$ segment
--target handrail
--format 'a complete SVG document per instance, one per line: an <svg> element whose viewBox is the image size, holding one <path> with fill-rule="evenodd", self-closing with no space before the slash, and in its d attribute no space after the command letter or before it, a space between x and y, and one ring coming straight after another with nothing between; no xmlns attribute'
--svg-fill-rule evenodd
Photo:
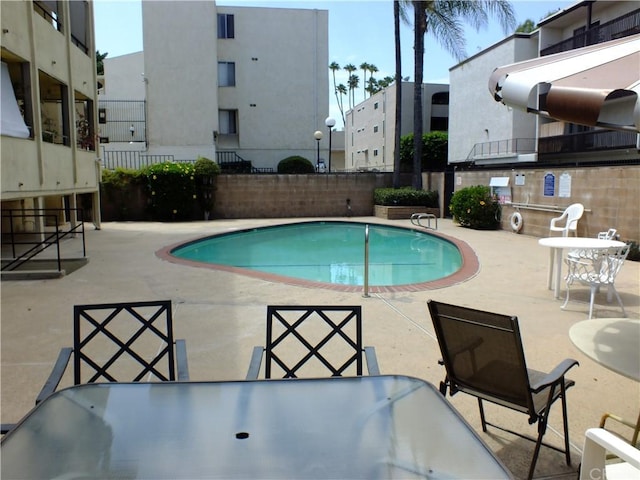
<svg viewBox="0 0 640 480"><path fill-rule="evenodd" d="M76 213L77 224L65 231L61 230L58 220L60 212L65 212L65 209L8 209L2 212L2 217L8 219L9 225L9 235L12 251L12 260L0 268L4 271L13 271L54 245L56 246L57 271L62 271L62 259L60 249L60 241L68 236L73 236L79 232L82 238L82 244L83 256L86 257L86 245L82 209L67 209ZM39 240L20 240L16 238L19 232L14 232L14 219L29 219L34 223L36 218L53 220L55 232L49 234L45 231L35 231L25 233L35 236ZM16 245L33 245L21 254L16 253Z"/></svg>
<svg viewBox="0 0 640 480"><path fill-rule="evenodd" d="M364 257L364 290L363 297L368 298L369 296L368 276L369 264L369 226L367 223L365 226Z"/></svg>
<svg viewBox="0 0 640 480"><path fill-rule="evenodd" d="M506 202L504 206L511 206L515 208L521 208L531 210L559 213L566 211L567 206L562 207L557 205L546 205L525 203L511 202ZM584 211L589 213L593 210L584 208Z"/></svg>

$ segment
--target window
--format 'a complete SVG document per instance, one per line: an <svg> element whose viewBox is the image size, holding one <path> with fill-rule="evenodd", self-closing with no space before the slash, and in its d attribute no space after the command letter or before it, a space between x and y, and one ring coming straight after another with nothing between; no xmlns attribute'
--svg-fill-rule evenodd
<svg viewBox="0 0 640 480"><path fill-rule="evenodd" d="M68 104L69 93L66 85L43 72L39 70L40 99L41 111L42 141L52 143L70 146L70 125L69 121L70 115Z"/></svg>
<svg viewBox="0 0 640 480"><path fill-rule="evenodd" d="M89 51L88 44L89 46L88 29L88 11L89 9L87 0L69 2L70 13L70 17L71 41L87 55Z"/></svg>
<svg viewBox="0 0 640 480"><path fill-rule="evenodd" d="M376 133L377 133L379 129L378 126L379 125L375 125L373 128L373 132Z"/></svg>
<svg viewBox="0 0 640 480"><path fill-rule="evenodd" d="M63 25L61 20L60 7L58 0L41 0L33 2L34 11L52 25L58 32L63 32Z"/></svg>
<svg viewBox="0 0 640 480"><path fill-rule="evenodd" d="M373 155L374 157L378 156L378 149L374 149L373 151Z"/></svg>
<svg viewBox="0 0 640 480"><path fill-rule="evenodd" d="M235 86L235 62L218 62L218 86L221 87Z"/></svg>
<svg viewBox="0 0 640 480"><path fill-rule="evenodd" d="M2 102L0 102L1 109L2 125L0 132L3 135L14 136L21 138L33 138L33 115L32 100L28 86L30 83L30 66L28 62L16 61L17 57L12 60L3 56L2 59L2 80L0 84L2 88ZM15 102L11 101L11 97L15 98ZM4 48L2 53L5 54Z"/></svg>
<svg viewBox="0 0 640 480"><path fill-rule="evenodd" d="M218 14L217 16L218 26L217 24L218 32L218 38L234 38L234 15L228 14Z"/></svg>
<svg viewBox="0 0 640 480"><path fill-rule="evenodd" d="M221 135L237 135L237 110L219 110L219 131Z"/></svg>
<svg viewBox="0 0 640 480"><path fill-rule="evenodd" d="M75 114L76 136L76 147L83 150L91 151L95 151L95 144L94 140L95 136L95 129L93 111L93 101L89 98L79 92L75 92Z"/></svg>
<svg viewBox="0 0 640 480"><path fill-rule="evenodd" d="M376 102L374 104L374 109L378 109L379 108L379 104L380 103Z"/></svg>
<svg viewBox="0 0 640 480"><path fill-rule="evenodd" d="M430 128L431 131L447 131L448 129L448 117L431 117Z"/></svg>
<svg viewBox="0 0 640 480"><path fill-rule="evenodd" d="M449 92L438 92L432 95L432 105L448 105L449 103Z"/></svg>

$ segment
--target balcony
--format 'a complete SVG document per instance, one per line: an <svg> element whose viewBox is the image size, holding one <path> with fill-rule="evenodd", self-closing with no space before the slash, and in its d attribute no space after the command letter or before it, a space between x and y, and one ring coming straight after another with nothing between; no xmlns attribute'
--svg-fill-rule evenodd
<svg viewBox="0 0 640 480"><path fill-rule="evenodd" d="M540 51L540 56L544 56L571 50L585 46L597 44L640 33L640 9L638 9L601 25L594 26L588 30Z"/></svg>
<svg viewBox="0 0 640 480"><path fill-rule="evenodd" d="M549 155L565 153L575 153L633 149L637 149L638 134L631 132L600 130L590 131L558 136L540 137L538 141L538 154L540 158Z"/></svg>

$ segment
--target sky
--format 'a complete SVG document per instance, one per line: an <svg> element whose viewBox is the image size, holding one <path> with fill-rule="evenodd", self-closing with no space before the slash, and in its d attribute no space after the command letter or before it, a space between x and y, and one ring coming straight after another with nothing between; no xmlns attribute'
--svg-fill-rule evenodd
<svg viewBox="0 0 640 480"><path fill-rule="evenodd" d="M233 0L218 0L216 5L233 6L252 6L261 7L323 9L329 11L329 63L336 61L340 66L352 64L357 67L364 62L375 65L379 71L373 76L378 79L395 75L395 58L393 8L391 0L336 0L324 1L302 0L273 1ZM142 51L141 0L94 0L95 25L97 50L111 58L122 55ZM459 62L438 44L434 36L426 35L425 40L424 83L449 83L449 69ZM574 4L578 0L512 0L518 26L529 18L536 23L549 13ZM486 28L476 31L470 27L465 29L466 53L470 56L500 41L512 32L505 33L497 21L491 20ZM413 78L413 27L404 23L401 28L402 62L403 77ZM333 91L333 80L330 74L330 115L337 120L336 129L342 129L342 122ZM336 82L347 85L347 71L340 71L336 76ZM355 97L357 103L363 100L363 88ZM358 69L357 73L363 86L362 71Z"/></svg>

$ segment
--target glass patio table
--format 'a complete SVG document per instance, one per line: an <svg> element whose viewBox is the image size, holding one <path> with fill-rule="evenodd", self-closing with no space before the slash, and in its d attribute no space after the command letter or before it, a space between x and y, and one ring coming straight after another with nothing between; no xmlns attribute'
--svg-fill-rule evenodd
<svg viewBox="0 0 640 480"><path fill-rule="evenodd" d="M45 478L54 479L107 478L111 479L220 478L367 478L445 478L484 479L512 478L510 473L442 395L428 382L405 376L370 376L366 377L215 382L109 383L81 385L58 391L34 408L0 443L3 478Z"/></svg>

